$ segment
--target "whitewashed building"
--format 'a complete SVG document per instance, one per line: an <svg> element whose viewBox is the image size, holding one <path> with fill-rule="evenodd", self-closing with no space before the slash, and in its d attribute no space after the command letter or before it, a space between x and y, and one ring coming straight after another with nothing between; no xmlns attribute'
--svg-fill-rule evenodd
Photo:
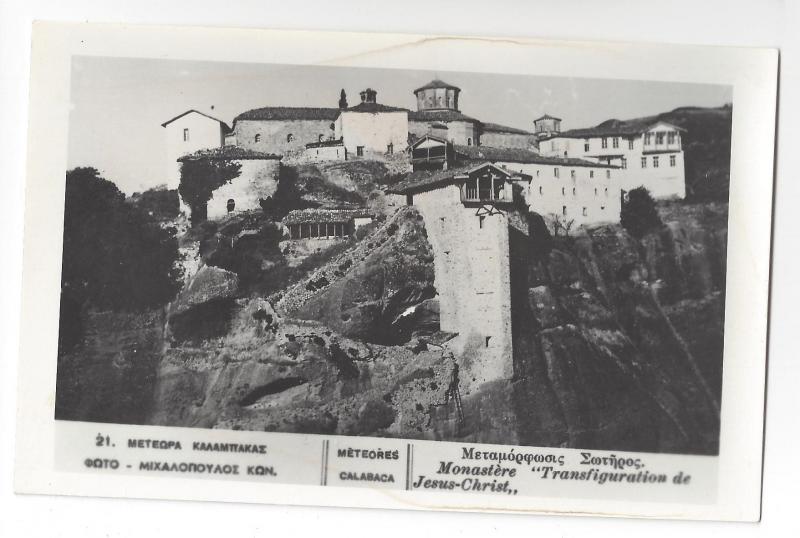
<svg viewBox="0 0 800 538"><path fill-rule="evenodd" d="M180 164L177 159L203 149L219 148L223 146L224 138L230 130L226 123L207 114L194 109L190 109L160 124L165 130L165 141L164 145L166 153L165 172L165 183L168 189L177 189L180 182Z"/></svg>
<svg viewBox="0 0 800 538"><path fill-rule="evenodd" d="M343 141L347 154L347 158L363 158L387 155L404 152L408 145L408 110L377 103L377 92L370 87L360 93L361 101L358 105L341 110L335 122L335 138Z"/></svg>
<svg viewBox="0 0 800 538"><path fill-rule="evenodd" d="M541 155L584 159L617 166L622 169L620 180L623 189L628 190L641 186L646 187L657 199L686 198L684 158L682 136L685 130L673 124L651 118L629 121L609 120L591 128L570 130L562 132L552 132L540 138L539 151Z"/></svg>
<svg viewBox="0 0 800 538"><path fill-rule="evenodd" d="M524 186L525 198L530 211L538 213L550 221L557 219L563 224L574 226L591 225L619 222L621 206L621 169L617 166L584 159L544 156L524 149L457 146L455 150L458 159L468 159L474 162L491 162L510 172L523 174L532 178Z"/></svg>

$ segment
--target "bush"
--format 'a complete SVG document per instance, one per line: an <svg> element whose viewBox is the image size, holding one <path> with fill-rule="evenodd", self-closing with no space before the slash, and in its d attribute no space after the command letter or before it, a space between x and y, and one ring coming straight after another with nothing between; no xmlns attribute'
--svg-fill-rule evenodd
<svg viewBox="0 0 800 538"><path fill-rule="evenodd" d="M81 305L113 310L140 310L164 304L172 299L180 287L180 270L177 265L179 255L175 229L162 228L150 217L133 204L126 203L124 196L113 183L102 178L95 168L77 168L68 172L66 177L62 280L62 295L66 311L77 312Z"/></svg>
<svg viewBox="0 0 800 538"><path fill-rule="evenodd" d="M621 210L621 224L632 236L638 239L642 237L649 232L664 226L658 214L655 202L650 193L645 187L638 187L628 192L623 202Z"/></svg>
<svg viewBox="0 0 800 538"><path fill-rule="evenodd" d="M207 203L216 189L240 175L241 164L226 160L215 160L204 158L184 160L181 164L181 176L178 191L181 197L191 210L191 221L194 225L206 220Z"/></svg>

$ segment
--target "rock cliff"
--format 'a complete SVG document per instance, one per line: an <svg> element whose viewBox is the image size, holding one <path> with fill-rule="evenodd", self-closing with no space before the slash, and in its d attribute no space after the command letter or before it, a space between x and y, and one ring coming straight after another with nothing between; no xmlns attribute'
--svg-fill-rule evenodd
<svg viewBox="0 0 800 538"><path fill-rule="evenodd" d="M456 408L459 360L446 348L449 335L438 332L430 250L419 215L407 207L346 252L270 300L239 297L231 308L228 332L202 341L174 342L162 352L149 422L158 424L277 431L352 434L557 446L714 454L718 447L727 207L721 204L689 205L677 204L661 207L664 228L637 241L617 226L594 228L544 243L524 230L512 233L512 307L514 338L514 379L496 381L462 397L463 415ZM477 347L470 359L481 360Z"/></svg>

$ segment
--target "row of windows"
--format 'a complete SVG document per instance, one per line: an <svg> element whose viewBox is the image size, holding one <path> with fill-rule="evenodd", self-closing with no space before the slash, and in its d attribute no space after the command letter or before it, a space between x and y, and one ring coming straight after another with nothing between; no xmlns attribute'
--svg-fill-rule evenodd
<svg viewBox="0 0 800 538"><path fill-rule="evenodd" d="M553 175L556 179L560 177L560 169L556 167L553 170ZM577 179L577 173L574 169L570 171L570 179ZM595 177L595 170L589 170L589 177L590 179ZM611 170L605 170L605 174L607 179L611 178ZM538 178L540 174L538 169L535 174Z"/></svg>
<svg viewBox="0 0 800 538"><path fill-rule="evenodd" d="M612 148L617 149L620 147L620 137L611 137ZM601 140L601 149L607 149L608 147L609 138L604 136ZM586 152L590 151L590 140L585 138L584 145L584 151ZM628 149L633 151L634 147L634 139L628 139Z"/></svg>
<svg viewBox="0 0 800 538"><path fill-rule="evenodd" d="M652 168L659 168L660 161L659 156L652 156ZM676 155L669 155L669 167L676 167ZM647 164L648 158L646 157L641 157L641 168L647 168Z"/></svg>
<svg viewBox="0 0 800 538"><path fill-rule="evenodd" d="M562 216L568 216L568 209L566 205L562 206ZM582 206L582 216L587 216L588 214L588 210L586 206ZM600 206L600 211L605 211L606 207L607 206Z"/></svg>
<svg viewBox="0 0 800 538"><path fill-rule="evenodd" d="M668 144L675 144L677 137L677 133L674 131L659 131L655 133L656 145L660 145L664 144L665 136ZM645 133L644 144L647 145L652 145L652 137L653 133Z"/></svg>
<svg viewBox="0 0 800 538"><path fill-rule="evenodd" d="M539 195L543 195L543 186L539 186L538 191ZM572 195L575 196L577 195L577 190L574 186L572 189ZM594 189L594 195L597 196L599 195L599 191L596 186ZM607 198L609 191L607 186L604 190L604 194ZM562 186L562 195L566 196L566 188Z"/></svg>

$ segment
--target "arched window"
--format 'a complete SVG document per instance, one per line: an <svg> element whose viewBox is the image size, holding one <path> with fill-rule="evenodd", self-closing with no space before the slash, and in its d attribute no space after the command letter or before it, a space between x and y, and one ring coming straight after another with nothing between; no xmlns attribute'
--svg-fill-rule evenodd
<svg viewBox="0 0 800 538"><path fill-rule="evenodd" d="M294 141L294 135L291 133L289 133L286 138L287 143L288 142L290 142Z"/></svg>
<svg viewBox="0 0 800 538"><path fill-rule="evenodd" d="M235 200L233 199L228 199L227 201L226 208L229 213L234 211L235 207Z"/></svg>
<svg viewBox="0 0 800 538"><path fill-rule="evenodd" d="M319 134L318 137L318 142L323 142L324 138L324 135L323 134Z"/></svg>
<svg viewBox="0 0 800 538"><path fill-rule="evenodd" d="M472 146L472 138L467 138L467 146Z"/></svg>
<svg viewBox="0 0 800 538"><path fill-rule="evenodd" d="M261 134L255 134L254 138L254 142L257 143L259 143L261 140Z"/></svg>

